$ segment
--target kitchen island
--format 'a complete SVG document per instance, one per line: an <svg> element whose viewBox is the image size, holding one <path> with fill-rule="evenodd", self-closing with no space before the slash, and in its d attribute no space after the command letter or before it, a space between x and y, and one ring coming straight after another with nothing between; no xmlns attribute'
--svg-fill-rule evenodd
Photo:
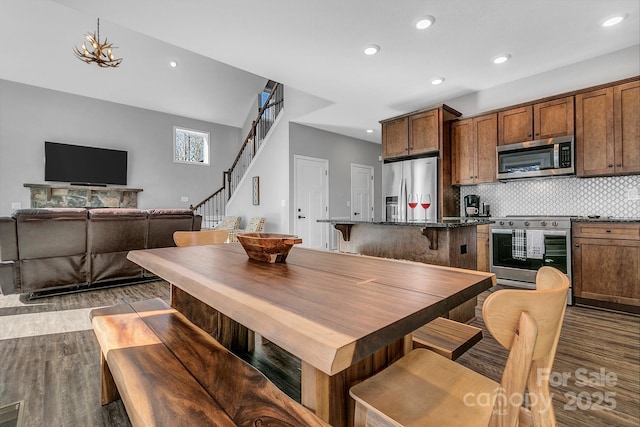
<svg viewBox="0 0 640 427"><path fill-rule="evenodd" d="M418 221L400 222L382 222L356 221L336 219L318 220L318 222L330 223L341 232L338 249L341 252L351 253L421 262L429 264L470 269L476 269L476 226L493 222L482 218L464 219L456 219L437 222L422 222Z"/></svg>
<svg viewBox="0 0 640 427"><path fill-rule="evenodd" d="M320 222L332 224L341 234L338 244L338 250L342 252L420 262L435 265L476 270L477 264L477 245L476 226L489 224L493 221L480 218L472 219L455 219L438 222L381 222L355 221L339 219L317 220ZM466 322L475 317L476 297L451 310L448 317L455 320Z"/></svg>

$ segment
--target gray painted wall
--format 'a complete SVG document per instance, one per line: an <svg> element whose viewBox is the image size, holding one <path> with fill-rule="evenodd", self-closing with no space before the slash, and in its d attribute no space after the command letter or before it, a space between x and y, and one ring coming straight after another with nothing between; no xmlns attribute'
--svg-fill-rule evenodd
<svg viewBox="0 0 640 427"><path fill-rule="evenodd" d="M128 150L128 186L143 189L138 198L140 208L184 208L205 198L222 185L222 171L229 167L237 152L241 129L152 111L7 81L0 79L0 215L5 216L12 212L11 203L18 202L24 208L29 207L29 191L23 183L44 183L44 140L81 145ZM211 160L209 166L189 165L174 163L172 158L173 142L173 125L211 132ZM181 202L181 196L189 197L189 202Z"/></svg>
<svg viewBox="0 0 640 427"><path fill-rule="evenodd" d="M380 145L298 124L290 123L290 156L299 155L327 159L329 163L329 218L344 217L350 217L351 209L347 204L351 199L350 187L351 177L351 163L374 166L374 187L375 219L381 219L381 209L379 201L381 200L381 162L378 158L381 154Z"/></svg>

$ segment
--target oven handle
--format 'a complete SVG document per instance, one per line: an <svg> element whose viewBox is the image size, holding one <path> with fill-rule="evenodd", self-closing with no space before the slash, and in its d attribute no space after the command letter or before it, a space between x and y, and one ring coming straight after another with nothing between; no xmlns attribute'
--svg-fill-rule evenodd
<svg viewBox="0 0 640 427"><path fill-rule="evenodd" d="M543 234L549 236L567 236L568 232L568 230L543 230ZM513 230L511 229L499 229L495 228L497 229L490 229L491 234L512 234Z"/></svg>

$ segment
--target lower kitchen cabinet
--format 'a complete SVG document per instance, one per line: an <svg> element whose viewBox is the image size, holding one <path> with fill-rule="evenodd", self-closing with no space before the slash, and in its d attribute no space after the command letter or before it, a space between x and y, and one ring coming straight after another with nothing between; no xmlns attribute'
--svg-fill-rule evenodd
<svg viewBox="0 0 640 427"><path fill-rule="evenodd" d="M489 231L489 225L480 225L476 227L477 231L477 270L486 272L490 272L490 257L489 240L490 236Z"/></svg>
<svg viewBox="0 0 640 427"><path fill-rule="evenodd" d="M591 303L605 307L621 309L638 313L640 309L640 223L592 222L575 222L572 227L573 249L573 285L576 302Z"/></svg>

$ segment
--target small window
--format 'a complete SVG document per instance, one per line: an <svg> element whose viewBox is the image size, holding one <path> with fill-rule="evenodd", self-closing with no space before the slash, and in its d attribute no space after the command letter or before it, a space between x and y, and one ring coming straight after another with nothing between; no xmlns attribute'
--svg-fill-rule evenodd
<svg viewBox="0 0 640 427"><path fill-rule="evenodd" d="M181 163L205 165L209 165L209 132L199 131L176 127L174 127L174 162Z"/></svg>

